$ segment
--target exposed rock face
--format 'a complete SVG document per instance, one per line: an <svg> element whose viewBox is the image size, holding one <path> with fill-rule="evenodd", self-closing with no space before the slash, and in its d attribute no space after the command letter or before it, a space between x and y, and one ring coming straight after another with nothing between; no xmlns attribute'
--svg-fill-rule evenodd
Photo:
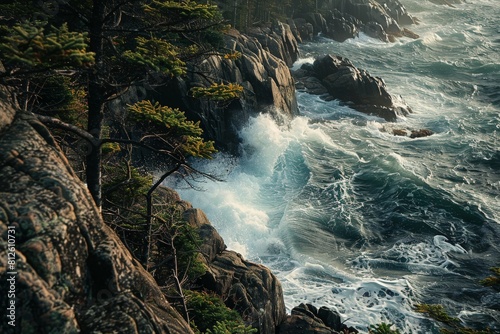
<svg viewBox="0 0 500 334"><path fill-rule="evenodd" d="M351 15L344 13L339 12L336 8L327 16L328 30L324 32L326 36L340 42L342 42L350 38L354 38L358 36L360 27L362 27L362 23L357 19Z"/></svg>
<svg viewBox="0 0 500 334"><path fill-rule="evenodd" d="M263 48L279 59L283 60L287 66L292 66L299 56L298 42L290 26L289 25L278 21L272 24L272 26L268 28L252 28L248 33L249 36L257 38Z"/></svg>
<svg viewBox="0 0 500 334"><path fill-rule="evenodd" d="M380 1L376 0L337 0L332 2L331 6L343 13L349 14L360 20L362 23L375 22L380 24L387 33L398 33L401 31L400 24L405 25L416 23L415 21L402 4L397 0Z"/></svg>
<svg viewBox="0 0 500 334"><path fill-rule="evenodd" d="M226 45L228 49L242 53L240 59L232 60L216 55L210 57L199 64L192 64L190 75L159 91L156 99L167 105L177 107L185 111L191 118L200 120L206 136L210 139L215 140L219 147L234 152L238 149L238 139L237 130L247 122L248 118L261 112L267 112L280 123L285 123L299 113L295 93L295 85L287 64L291 65L298 58L298 49L297 42L289 26L283 23L277 23L268 30L264 29L253 31L252 35L257 37L246 36L234 30L226 36ZM206 78L210 78L215 82L231 82L240 84L245 88L242 97L227 104L222 104L190 97L189 91L192 87L210 85Z"/></svg>
<svg viewBox="0 0 500 334"><path fill-rule="evenodd" d="M300 37L302 41L309 41L313 40L314 36L314 25L306 21L306 19L302 18L296 18L298 19L294 19L294 23L296 26L298 30Z"/></svg>
<svg viewBox="0 0 500 334"><path fill-rule="evenodd" d="M197 282L202 286L222 297L227 306L239 312L247 323L258 330L260 334L274 334L278 325L284 321L286 313L281 285L275 276L264 266L246 261L238 254L232 251L228 251L222 239L215 229L211 226L208 220L201 210L195 209L190 209L184 212L184 219L198 229L203 242L201 248L205 263L209 269L205 275Z"/></svg>
<svg viewBox="0 0 500 334"><path fill-rule="evenodd" d="M6 294L0 299L0 307L4 310L15 300L15 327L10 326L4 318L0 325L0 333L75 333L79 332L164 333L193 333L188 325L166 300L154 280L131 255L112 230L104 224L85 186L76 177L45 127L30 115L14 111L2 90L0 100L0 186L0 291ZM13 244L9 231L15 229L15 269L7 262L9 249ZM6 298L10 285L6 278L15 277L15 299Z"/></svg>
<svg viewBox="0 0 500 334"><path fill-rule="evenodd" d="M276 333L279 334L326 334L349 333L359 333L356 329L347 327L346 325L341 322L340 316L337 312L333 311L326 307L321 307L319 310L314 306L310 304L300 304L300 305L292 309L291 315L287 318L285 322L280 325Z"/></svg>
<svg viewBox="0 0 500 334"><path fill-rule="evenodd" d="M371 76L367 71L356 68L348 59L332 55L327 55L316 59L314 64L304 64L294 75L307 92L319 94L326 90L331 97L345 102L352 106L356 110L383 118L388 121L395 121L398 116L406 115L412 110L398 98L393 97L389 94L383 81L379 78ZM320 88L323 86L324 90Z"/></svg>
<svg viewBox="0 0 500 334"><path fill-rule="evenodd" d="M312 26L315 35L321 32L324 36L331 38L337 41L342 42L349 38L353 38L358 36L359 31L368 32L370 37L378 38L385 42L394 41L396 37L406 36L412 38L418 38L418 35L411 33L400 26L415 24L417 20L409 14L405 7L397 0L390 0L386 1L376 0L335 0L326 2L323 6L324 19L319 13L307 13L299 14L300 22L296 20L297 26L304 26L304 21L308 23ZM370 33L375 24L381 28L383 33L374 34Z"/></svg>
<svg viewBox="0 0 500 334"><path fill-rule="evenodd" d="M385 42L389 42L389 38L382 26L378 23L374 22L369 22L363 26L363 32L370 37L378 39Z"/></svg>

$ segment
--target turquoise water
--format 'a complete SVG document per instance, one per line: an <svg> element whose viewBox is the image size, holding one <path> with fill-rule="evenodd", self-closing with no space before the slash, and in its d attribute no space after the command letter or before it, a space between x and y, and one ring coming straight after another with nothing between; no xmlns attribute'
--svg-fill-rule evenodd
<svg viewBox="0 0 500 334"><path fill-rule="evenodd" d="M415 112L396 123L386 123L381 119L364 115L332 101L326 102L314 96L297 91L301 115L285 128L281 128L266 116L259 116L241 131L243 157L235 158L220 154L214 161L199 167L223 177L225 182L200 184L204 192L178 187L182 197L203 209L224 238L229 248L241 252L246 258L268 265L281 280L288 310L304 301L337 309L347 323L366 333L369 324L385 321L396 324L404 333L438 333L437 325L413 311L413 304L422 302L442 304L467 325L487 325L500 332L500 294L479 285L478 281L488 275L488 268L500 264L500 68L500 3L495 0L479 0L452 7L434 5L427 1L401 0L407 9L422 22L410 28L421 36L419 40L401 39L395 43L386 44L362 35L357 39L339 43L324 39L301 45L302 57L296 67L320 54L333 53L349 58L355 65L383 78L392 94L402 96ZM388 133L393 128L430 129L436 134L425 138L396 137Z"/></svg>

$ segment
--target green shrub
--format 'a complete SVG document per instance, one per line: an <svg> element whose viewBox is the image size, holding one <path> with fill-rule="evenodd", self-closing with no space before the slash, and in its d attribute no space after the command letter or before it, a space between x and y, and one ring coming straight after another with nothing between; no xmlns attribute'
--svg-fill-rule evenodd
<svg viewBox="0 0 500 334"><path fill-rule="evenodd" d="M235 311L228 308L218 296L202 292L190 291L185 291L187 298L187 303L192 327L196 333L209 334L246 334L255 333L257 330L245 325L240 315Z"/></svg>
<svg viewBox="0 0 500 334"><path fill-rule="evenodd" d="M420 304L416 306L416 311L422 313L426 314L431 318L445 324L448 328L441 328L440 332L444 334L494 334L490 329L478 330L467 327L462 326L459 319L449 316L442 305L436 304Z"/></svg>

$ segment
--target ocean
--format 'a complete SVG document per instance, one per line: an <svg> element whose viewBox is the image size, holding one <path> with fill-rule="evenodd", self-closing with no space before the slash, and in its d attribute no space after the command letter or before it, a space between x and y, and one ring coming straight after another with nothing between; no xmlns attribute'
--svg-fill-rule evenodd
<svg viewBox="0 0 500 334"><path fill-rule="evenodd" d="M411 14L422 22L409 28L421 36L417 40L402 38L393 43L387 44L363 35L342 43L322 38L301 45L301 58L293 67L312 61L316 55L331 53L349 58L355 66L383 79L391 95L400 95L413 108L413 113L393 123L357 112L334 101L327 102L316 96L297 91L300 114L289 126L281 127L266 115L255 117L241 132L242 156L234 157L219 153L214 160L201 162L196 167L224 178L224 182L205 181L198 184L201 191L170 181L183 198L204 211L225 240L229 248L242 254L245 258L268 266L282 283L287 311L303 302L338 310L346 324L366 333L369 325L384 322L393 324L404 333L439 333L439 324L416 312L413 307L419 303L441 304L467 326L488 327L500 333L500 293L480 285L479 281L489 275L489 267L500 266L500 3L496 0L472 0L450 7L419 0L401 0ZM433 136L412 139L393 135L392 129L423 129L433 130Z"/></svg>

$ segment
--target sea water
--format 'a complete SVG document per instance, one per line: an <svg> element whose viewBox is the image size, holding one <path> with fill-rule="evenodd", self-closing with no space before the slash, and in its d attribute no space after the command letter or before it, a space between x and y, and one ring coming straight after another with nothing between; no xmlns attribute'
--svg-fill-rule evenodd
<svg viewBox="0 0 500 334"><path fill-rule="evenodd" d="M289 126L280 127L265 114L253 119L240 133L242 156L237 158L219 153L212 162L204 162L196 167L220 177L225 181L198 184L201 191L172 182L183 198L204 210L229 247L248 259L267 265L282 282L287 311L301 303L311 303L332 308L340 313L344 322L366 332L369 325L384 322L394 324L404 333L438 333L438 324L413 310L417 303L441 304L466 325L491 328L500 333L500 294L477 283L488 274L488 268L500 264L500 2L496 0L475 0L452 7L435 5L428 1L400 0L422 24L409 27L421 36L417 40L402 38L389 44L364 36L341 43L319 37L316 41L301 45L301 59L295 64L296 68L322 54L332 53L349 58L356 66L384 79L390 94L402 96L415 112L393 124L358 112L333 101L326 102L317 96L297 91L301 116L293 120ZM391 135L394 128L433 130L433 136L413 139Z"/></svg>

